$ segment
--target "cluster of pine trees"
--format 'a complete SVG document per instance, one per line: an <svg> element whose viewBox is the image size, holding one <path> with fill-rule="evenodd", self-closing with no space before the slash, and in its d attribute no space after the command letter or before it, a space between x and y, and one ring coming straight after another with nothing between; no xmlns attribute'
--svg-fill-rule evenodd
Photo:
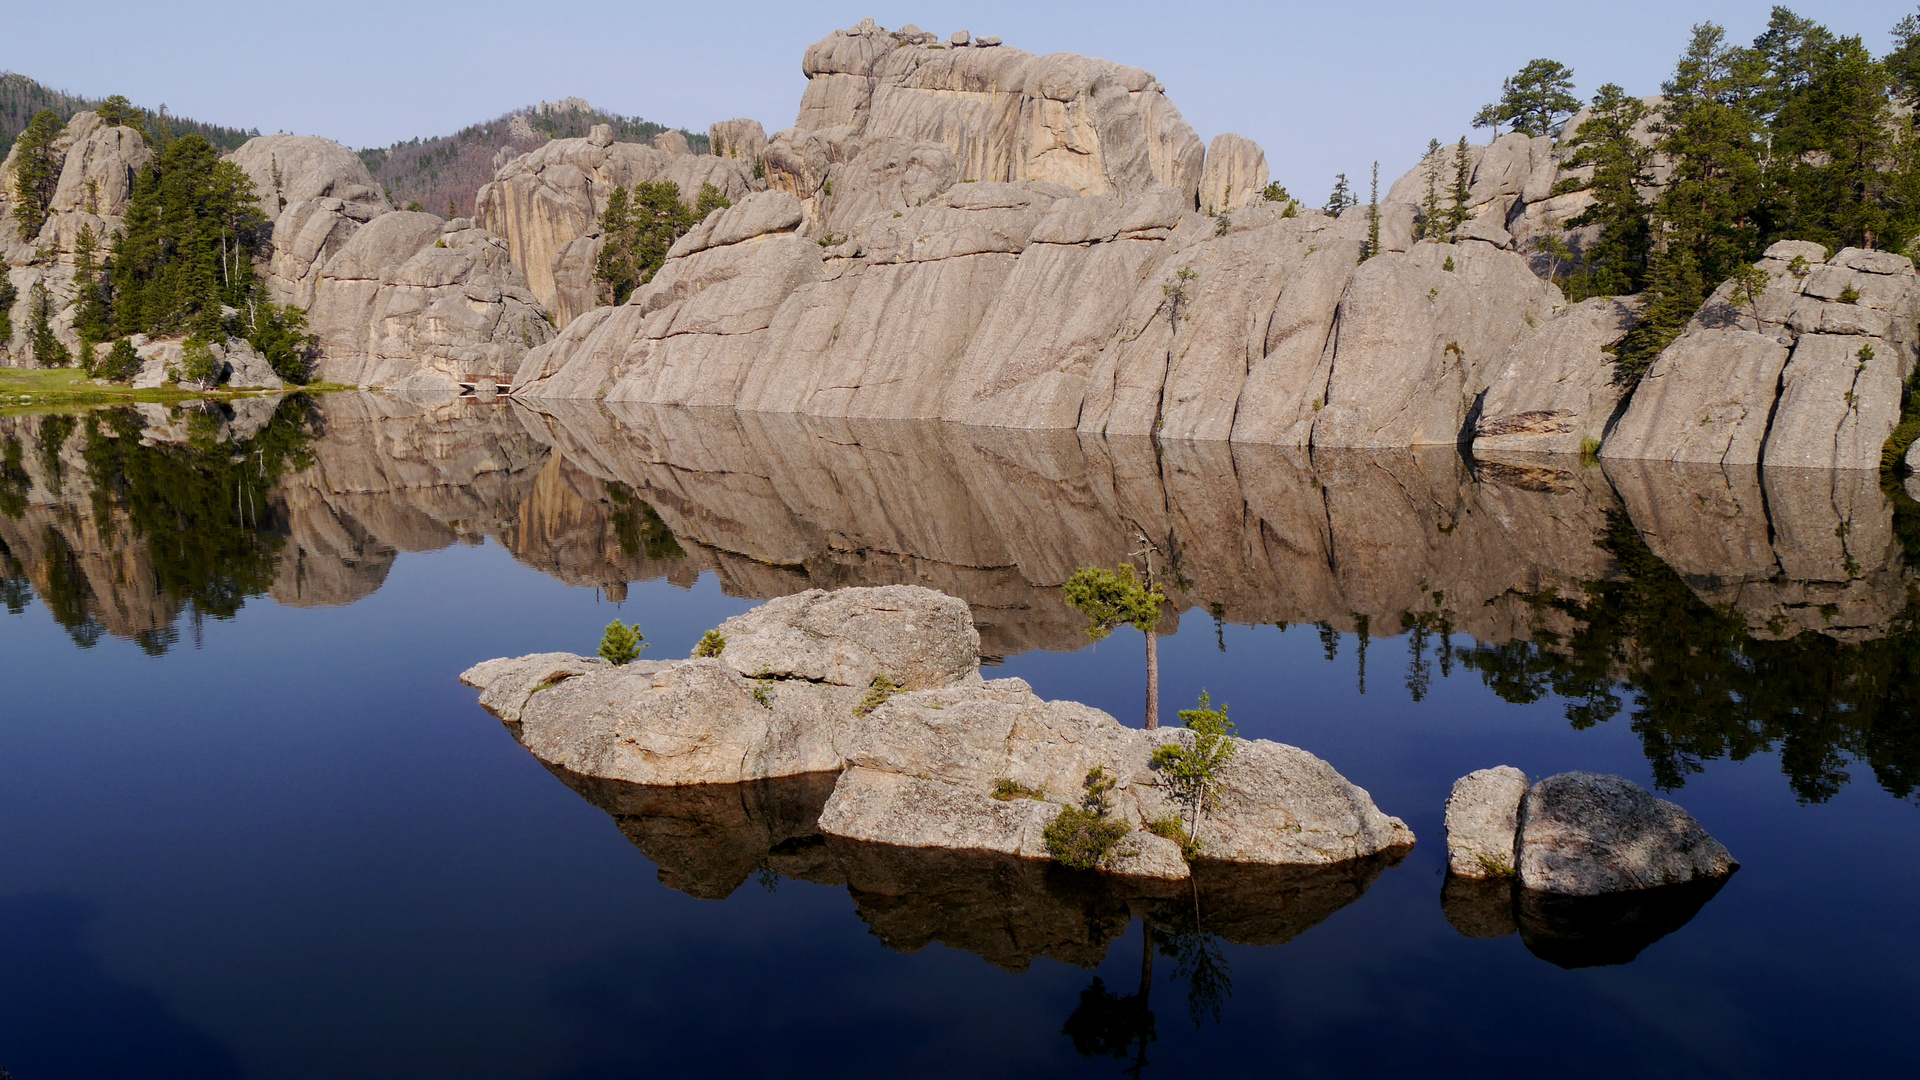
<svg viewBox="0 0 1920 1080"><path fill-rule="evenodd" d="M155 159L136 176L120 236L98 237L85 225L75 240L75 330L80 339L80 363L93 369L96 344L135 334L188 334L190 355L210 354L208 343L244 336L284 379L304 383L313 347L301 310L269 301L253 265L270 236L270 224L257 206L252 182L236 165L220 160L219 150L196 133L158 138ZM65 126L53 112L43 109L22 133L16 155L15 226L23 240L39 235L58 175L51 146ZM43 283L34 284L29 304L28 346L37 366L65 366L75 360L51 329L52 298ZM102 120L150 132L157 125L118 97L102 103ZM127 378L137 366L130 343L121 340L99 367L99 374Z"/></svg>
<svg viewBox="0 0 1920 1080"><path fill-rule="evenodd" d="M678 185L668 180L614 188L599 221L604 240L596 267L596 279L601 285L605 301L623 305L635 289L649 281L664 263L672 244L714 209L730 208L731 202L713 184L704 184L691 211L683 202Z"/></svg>
<svg viewBox="0 0 1920 1080"><path fill-rule="evenodd" d="M1589 190L1595 202L1569 225L1599 227L1599 237L1566 281L1573 296L1644 293L1649 303L1643 318L1619 349L1622 377L1635 380L1680 331L1715 285L1742 272L1777 239L1809 240L1836 249L1846 246L1904 250L1920 235L1920 133L1914 125L1914 107L1920 104L1920 21L1910 15L1893 29L1894 49L1877 59L1858 37L1841 36L1782 7L1774 8L1767 28L1748 46L1729 44L1721 26L1699 25L1658 101L1651 105L1608 83L1593 97L1591 115L1570 138L1576 151L1568 163L1594 169L1590 180L1563 183L1561 190ZM1651 168L1662 160L1668 175L1656 191ZM1635 127L1649 128L1653 139L1635 138Z"/></svg>
<svg viewBox="0 0 1920 1080"><path fill-rule="evenodd" d="M4 157L15 140L41 111L51 111L62 125L79 111L94 111L104 116L115 101L126 107L126 98L91 99L51 89L24 75L6 71L0 74L0 158ZM233 150L261 132L205 123L169 114L163 103L155 110L136 110L140 115L148 118L151 145L163 130L167 136L197 134L222 150Z"/></svg>

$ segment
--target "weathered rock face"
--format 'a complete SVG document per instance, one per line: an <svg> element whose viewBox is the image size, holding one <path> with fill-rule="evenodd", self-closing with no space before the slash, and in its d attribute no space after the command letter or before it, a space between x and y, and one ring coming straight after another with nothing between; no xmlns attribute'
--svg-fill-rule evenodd
<svg viewBox="0 0 1920 1080"><path fill-rule="evenodd" d="M1269 181L1269 173L1264 153L1256 143L1239 135L1230 133L1216 136L1208 148L1200 184L1199 205L1201 213L1211 216L1231 212L1260 199Z"/></svg>
<svg viewBox="0 0 1920 1080"><path fill-rule="evenodd" d="M1914 370L1920 313L1920 283L1909 260L1887 253L1845 249L1828 262L1820 245L1782 241L1758 265L1772 282L1752 303L1736 298L1732 283L1723 284L1648 371L1600 453L1608 457L1747 465L1752 463L1824 469L1878 469L1883 445L1900 419L1901 388Z"/></svg>
<svg viewBox="0 0 1920 1080"><path fill-rule="evenodd" d="M314 199L331 199L364 207L348 214L362 221L394 209L357 154L337 142L316 136L276 135L250 139L228 158L252 180L261 210L269 220L277 221L286 209Z"/></svg>
<svg viewBox="0 0 1920 1080"><path fill-rule="evenodd" d="M818 820L823 835L896 847L937 847L1045 859L1044 829L1061 808L1048 796L1075 799L1089 770L1098 765L1117 779L1111 811L1129 832L1103 868L1124 876L1184 880L1190 872L1176 845L1145 830L1147 822L1179 813L1149 762L1155 747L1186 734L1128 730L1108 715L1074 702L1043 702L1021 680L980 681L977 670L977 636L963 603L921 587L899 586L793 596L724 623L722 657L614 668L558 653L488 662L463 673L462 680L482 690L482 701L544 762L583 775L650 785L734 783L844 769ZM1259 741L1247 743L1223 775L1224 792L1200 833L1209 859L1264 865L1328 865L1407 849L1413 834L1323 761L1295 748ZM996 798L997 781L1016 781L1035 797ZM882 676L906 690L891 695L865 690Z"/></svg>
<svg viewBox="0 0 1920 1080"><path fill-rule="evenodd" d="M870 145L885 141L944 144L958 164L962 180L1060 182L1080 194L1137 194L1157 184L1172 188L1193 203L1206 151L1148 71L1068 54L1037 56L1012 48L944 49L866 24L828 36L808 49L802 64L808 79L796 128L774 135L768 157L770 185L810 200L835 181L832 161L810 160L801 148L810 134L843 127Z"/></svg>
<svg viewBox="0 0 1920 1080"><path fill-rule="evenodd" d="M1518 813L1528 789L1526 775L1518 769L1503 766L1471 773L1455 782L1446 804L1445 825L1448 835L1448 875L1466 879L1509 879L1514 873Z"/></svg>
<svg viewBox="0 0 1920 1080"><path fill-rule="evenodd" d="M581 242L597 236L597 222L613 189L660 181L675 182L687 207L693 207L704 184L712 184L730 200L739 201L752 187L754 162L731 157L691 154L677 131L670 134L679 140L677 151L633 143L602 143L593 138L554 140L505 164L476 197L475 218L479 226L506 238L512 262L523 271L535 298L563 326L600 303L591 275L600 245Z"/></svg>
<svg viewBox="0 0 1920 1080"><path fill-rule="evenodd" d="M1622 778L1576 772L1549 777L1529 789L1519 811L1518 884L1528 891L1571 896L1588 896L1724 879L1739 865L1686 811Z"/></svg>
<svg viewBox="0 0 1920 1080"><path fill-rule="evenodd" d="M768 141L764 128L757 120L738 118L712 123L709 128L709 146L713 156L740 161L751 170L760 169Z"/></svg>
<svg viewBox="0 0 1920 1080"><path fill-rule="evenodd" d="M717 630L726 641L723 659L732 670L749 677L771 677L865 688L884 675L902 689L925 689L958 684L977 672L979 637L964 601L920 586L885 586L828 591L816 589L774 600L724 622Z"/></svg>
<svg viewBox="0 0 1920 1080"><path fill-rule="evenodd" d="M72 328L77 290L74 281L82 230L90 230L95 241L97 263L103 260L121 226L135 176L153 157L139 133L130 128L103 124L93 112L76 112L51 146L62 162L46 221L35 236L22 238L12 217L16 187L14 173L17 144L0 167L0 271L18 292L11 310L13 340L0 342L0 364L31 363L27 340L32 290L37 283L48 289L52 307L51 324L57 337L70 351L78 348L79 336Z"/></svg>
<svg viewBox="0 0 1920 1080"><path fill-rule="evenodd" d="M377 217L354 232L319 272L308 317L323 350L318 373L327 380L369 385L395 384L410 376L431 373L462 381L480 377L509 378L529 348L546 342L552 331L510 260L503 240L461 218L448 221L420 212L394 212Z"/></svg>
<svg viewBox="0 0 1920 1080"><path fill-rule="evenodd" d="M1511 347L1506 361L1488 386L1475 422L1473 448L1476 453L1507 452L1575 454L1598 447L1620 408L1626 389L1616 378L1616 358L1608 351L1632 328L1638 312L1637 302L1615 298L1592 298L1522 334Z"/></svg>

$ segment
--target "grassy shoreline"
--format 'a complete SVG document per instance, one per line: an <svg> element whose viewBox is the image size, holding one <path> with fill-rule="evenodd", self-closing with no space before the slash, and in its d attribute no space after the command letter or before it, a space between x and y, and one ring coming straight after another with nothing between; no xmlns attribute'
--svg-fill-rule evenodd
<svg viewBox="0 0 1920 1080"><path fill-rule="evenodd" d="M137 390L126 384L94 382L78 369L43 369L0 367L0 415L18 415L133 403L152 403L171 405L200 401L222 401L289 392L325 393L354 389L342 384L317 383L289 388L285 391L215 389L204 391L187 390L176 386Z"/></svg>

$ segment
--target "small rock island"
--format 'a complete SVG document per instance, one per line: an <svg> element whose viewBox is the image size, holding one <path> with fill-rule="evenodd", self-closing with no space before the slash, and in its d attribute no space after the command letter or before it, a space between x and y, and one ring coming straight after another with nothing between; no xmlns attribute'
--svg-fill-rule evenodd
<svg viewBox="0 0 1920 1080"><path fill-rule="evenodd" d="M1179 881L1191 876L1190 859L1256 866L1318 867L1407 852L1413 833L1325 761L1301 749L1265 740L1235 740L1237 750L1195 835L1184 835L1183 809L1154 758L1156 749L1194 737L1183 729L1138 730L1077 702L1043 700L1021 679L983 680L979 670L979 637L964 601L924 587L895 586L809 591L774 600L721 624L693 659L620 664L560 652L486 661L460 677L541 761L575 775L657 787L717 785L808 775L838 776L817 822L822 835L897 847L995 853L1026 859L1053 858L1046 832L1064 812L1093 813L1116 834L1092 866L1103 875Z"/></svg>

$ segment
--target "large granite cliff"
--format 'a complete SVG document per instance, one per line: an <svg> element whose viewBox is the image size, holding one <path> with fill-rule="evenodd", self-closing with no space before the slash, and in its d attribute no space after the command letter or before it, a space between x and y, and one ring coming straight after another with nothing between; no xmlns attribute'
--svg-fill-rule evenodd
<svg viewBox="0 0 1920 1080"><path fill-rule="evenodd" d="M1364 206L1335 217L1261 198L1267 159L1250 140L1224 134L1205 147L1148 72L1100 61L883 30L869 21L810 46L798 123L761 144L757 125L731 120L712 135L765 181L683 237L653 281L619 307L589 310L525 359L512 383L516 396L738 408L826 417L946 420L978 425L1338 448L1473 444L1482 452L1576 452L1605 443L1610 456L1718 462L1729 452L1681 448L1702 441L1694 405L1727 399L1757 427L1727 461L1875 469L1914 364L1920 281L1901 257L1800 245L1762 261L1775 283L1745 339L1728 330L1741 316L1724 287L1661 359L1631 403L1611 352L1641 312L1633 297L1567 303L1534 241L1555 237L1582 251L1593 229L1567 227L1592 198L1565 183L1585 176L1562 136L1507 135L1468 151L1468 221L1448 244L1420 238L1429 161L1392 184L1379 208L1380 252L1362 261L1370 223ZM1862 301L1841 311L1841 290L1858 279ZM1657 191L1667 168L1656 156L1649 178ZM1788 272L1795 253L1812 273Z"/></svg>

